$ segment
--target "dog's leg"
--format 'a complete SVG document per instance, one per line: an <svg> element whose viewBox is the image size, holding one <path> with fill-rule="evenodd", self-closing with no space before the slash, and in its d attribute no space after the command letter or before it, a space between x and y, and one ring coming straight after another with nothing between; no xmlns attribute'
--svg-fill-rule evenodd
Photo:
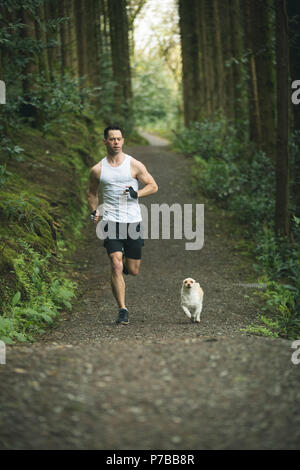
<svg viewBox="0 0 300 470"><path fill-rule="evenodd" d="M187 316L190 320L191 318L191 314L188 309L188 308L182 305L181 306L184 312Z"/></svg>
<svg viewBox="0 0 300 470"><path fill-rule="evenodd" d="M194 322L196 321L196 314L197 312L194 307L191 315L191 321Z"/></svg>
<svg viewBox="0 0 300 470"><path fill-rule="evenodd" d="M198 323L200 323L200 317L202 309L202 302L201 302L198 308L195 313L195 321Z"/></svg>

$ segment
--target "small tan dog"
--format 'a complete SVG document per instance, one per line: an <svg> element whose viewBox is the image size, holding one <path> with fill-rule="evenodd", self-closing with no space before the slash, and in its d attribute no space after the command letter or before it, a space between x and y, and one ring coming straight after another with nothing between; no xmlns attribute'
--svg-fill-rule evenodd
<svg viewBox="0 0 300 470"><path fill-rule="evenodd" d="M200 315L202 310L202 306L203 298L204 293L198 282L191 278L187 278L183 281L181 291L181 306L184 312L187 316L193 322L200 322Z"/></svg>

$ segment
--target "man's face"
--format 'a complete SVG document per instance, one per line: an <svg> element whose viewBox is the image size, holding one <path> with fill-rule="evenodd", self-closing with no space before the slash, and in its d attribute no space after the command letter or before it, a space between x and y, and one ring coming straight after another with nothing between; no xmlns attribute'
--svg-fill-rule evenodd
<svg viewBox="0 0 300 470"><path fill-rule="evenodd" d="M109 130L107 139L104 139L104 143L106 146L107 150L109 154L117 154L123 151L122 150L122 149L124 142L121 131L117 130Z"/></svg>

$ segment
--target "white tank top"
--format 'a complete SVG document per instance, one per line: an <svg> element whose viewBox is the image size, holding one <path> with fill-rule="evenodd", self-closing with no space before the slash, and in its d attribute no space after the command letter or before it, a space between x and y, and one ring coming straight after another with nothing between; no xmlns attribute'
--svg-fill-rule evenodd
<svg viewBox="0 0 300 470"><path fill-rule="evenodd" d="M140 207L137 199L131 198L129 193L123 194L123 192L126 188L126 186L132 186L135 191L138 191L138 182L136 178L132 178L131 173L131 156L125 154L125 158L122 164L117 167L112 167L108 162L106 157L101 160L101 168L100 183L102 187L103 197L103 221L109 221L125 223L130 223L139 222L142 220Z"/></svg>

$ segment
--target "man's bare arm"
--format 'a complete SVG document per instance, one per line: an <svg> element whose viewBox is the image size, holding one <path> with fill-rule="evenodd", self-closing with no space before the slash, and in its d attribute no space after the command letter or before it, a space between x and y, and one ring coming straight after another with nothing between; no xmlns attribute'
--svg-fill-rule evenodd
<svg viewBox="0 0 300 470"><path fill-rule="evenodd" d="M92 213L99 205L99 200L98 193L100 181L99 169L98 166L95 166L91 168L90 173L89 186L88 199L89 207ZM93 220L98 221L98 216Z"/></svg>
<svg viewBox="0 0 300 470"><path fill-rule="evenodd" d="M141 162L137 161L135 163L136 177L139 181L145 185L142 189L138 190L138 197L143 197L148 196L157 192L158 190L158 186L151 174L147 171L146 167Z"/></svg>

